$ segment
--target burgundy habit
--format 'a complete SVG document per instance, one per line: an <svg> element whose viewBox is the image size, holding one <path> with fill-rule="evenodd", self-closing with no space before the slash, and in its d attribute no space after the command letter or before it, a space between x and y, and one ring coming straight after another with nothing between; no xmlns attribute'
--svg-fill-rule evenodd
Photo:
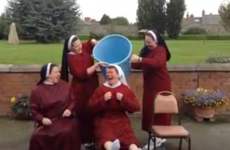
<svg viewBox="0 0 230 150"><path fill-rule="evenodd" d="M138 141L134 134L134 133L131 127L131 123L128 116L127 116L126 112L132 113L140 110L140 105L136 97L129 87L123 84L122 84L117 87L113 88L112 88L102 85L97 89L92 97L89 102L89 106L92 112L96 113L95 124L95 135L99 145L99 149L104 149L104 146L105 142L109 141L113 142L114 140L119 139L120 140L121 148L124 149L128 149L131 144L136 144L138 147ZM113 94L112 98L106 102L104 99L105 92L106 93L110 91ZM118 92L122 93L123 97L121 101L117 100L116 97L116 93L119 93Z"/></svg>
<svg viewBox="0 0 230 150"><path fill-rule="evenodd" d="M36 126L32 134L30 141L29 150L80 150L80 144L78 134L78 130L76 121L73 117L65 118L62 117L63 112L67 109L74 113L75 102L70 89L69 84L63 81L59 81L58 83L53 85L41 84L39 85L32 91L30 99L31 112L36 122ZM52 121L52 125L46 126L42 125L42 120L44 117L48 118Z"/></svg>
<svg viewBox="0 0 230 150"><path fill-rule="evenodd" d="M87 109L87 105L90 98L94 92L95 90L99 85L99 81L97 73L95 72L91 75L87 75L87 68L92 67L90 66L94 65L94 60L91 55L92 55L93 45L91 44L91 40L88 41L82 44L82 52L81 54L77 54L69 53L67 56L67 60L71 74L73 75L73 78L71 84L72 88L73 88L76 99L76 106L77 106L76 110L77 110L76 114L78 121L79 125L80 137L82 144L89 143L93 143L94 139L93 120L94 119L93 114L90 113Z"/></svg>
<svg viewBox="0 0 230 150"><path fill-rule="evenodd" d="M137 69L141 69L143 70L144 88L143 99L142 120L142 128L143 130L148 132L151 128L152 124L153 104L154 98L158 92L165 91L171 91L171 81L167 68L167 63L166 52L165 48L161 46L157 46L154 50L151 50L147 56L148 57L142 58L142 62L138 63L132 63L132 68ZM155 114L154 117L154 124L157 125L170 125L171 123L171 115L163 114Z"/></svg>

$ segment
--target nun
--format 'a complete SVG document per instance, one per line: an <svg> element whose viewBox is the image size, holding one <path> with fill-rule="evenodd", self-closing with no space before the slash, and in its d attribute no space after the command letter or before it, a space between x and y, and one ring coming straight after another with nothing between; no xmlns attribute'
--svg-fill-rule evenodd
<svg viewBox="0 0 230 150"><path fill-rule="evenodd" d="M33 117L35 121L35 126L34 130L30 139L29 150L61 150L59 149L66 150L80 150L80 143L78 135L78 130L76 121L73 116L74 116L75 100L71 91L69 84L65 81L59 80L60 76L60 70L58 66L54 64L50 63L43 66L40 73L41 78L36 87L32 90L30 98L30 110Z"/></svg>
<svg viewBox="0 0 230 150"><path fill-rule="evenodd" d="M112 150L126 149L133 150L138 150L139 143L131 127L131 123L128 116L125 112L132 113L136 112L140 110L140 104L135 95L128 85L126 81L125 76L122 70L119 66L115 65L109 65L107 69L107 81L97 89L91 98L89 102L89 107L92 112L96 114L95 121L95 136L98 143L99 149Z"/></svg>
<svg viewBox="0 0 230 150"><path fill-rule="evenodd" d="M158 92L165 91L171 91L171 79L168 73L167 67L167 63L170 59L171 55L167 46L164 40L161 35L157 32L156 31L148 30L145 34L145 44L141 51L140 52L139 56L137 55L133 55L131 59L132 61L132 68L135 69L142 69L143 71L143 77L144 89L143 98L142 121L142 129L147 132L149 132L153 124L156 125L170 125L171 123L171 117L170 115L162 114L155 114L154 117L154 122L152 125L152 120L153 104L154 98ZM164 142L166 141L165 139L161 139L157 138L157 142L156 145L159 146ZM145 145L144 149L147 148Z"/></svg>
<svg viewBox="0 0 230 150"><path fill-rule="evenodd" d="M92 147L94 139L93 120L94 118L92 112L91 114L87 108L88 102L95 90L99 85L99 79L96 71L99 66L105 63L99 62L94 64L94 60L91 55L94 47L97 42L94 38L83 43L80 40L75 34L65 39L62 58L61 79L68 82L69 80L69 70L72 75L71 88L72 86L76 102L76 115L78 122L79 126L80 136L81 143L88 147Z"/></svg>

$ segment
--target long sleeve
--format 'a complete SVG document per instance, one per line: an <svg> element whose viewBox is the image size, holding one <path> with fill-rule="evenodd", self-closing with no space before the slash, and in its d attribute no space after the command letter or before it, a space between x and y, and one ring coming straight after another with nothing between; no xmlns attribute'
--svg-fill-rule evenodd
<svg viewBox="0 0 230 150"><path fill-rule="evenodd" d="M92 96L89 101L88 106L91 112L96 113L102 111L106 108L106 101L104 100L104 96L101 91L102 90L99 86L99 88L95 90L94 94Z"/></svg>
<svg viewBox="0 0 230 150"><path fill-rule="evenodd" d="M36 95L36 91L34 89L31 93L30 100L30 110L33 117L36 122L41 123L43 118L45 117L39 112L39 104L38 102L39 100Z"/></svg>
<svg viewBox="0 0 230 150"><path fill-rule="evenodd" d="M91 40L91 39L83 43L82 44L83 50L87 52L91 55L93 51L94 45L92 45Z"/></svg>
<svg viewBox="0 0 230 150"><path fill-rule="evenodd" d="M167 61L166 58L166 50L162 47L158 47L156 48L155 57L151 58L142 58L141 62L143 66L144 65L145 65L152 68L158 68L164 66Z"/></svg>
<svg viewBox="0 0 230 150"><path fill-rule="evenodd" d="M75 102L75 98L72 88L70 88L70 92L69 97L67 109L69 109L73 115L75 112L75 107L76 103Z"/></svg>
<svg viewBox="0 0 230 150"><path fill-rule="evenodd" d="M131 89L126 89L129 90L124 96L123 94L123 97L121 101L121 105L124 109L130 113L132 113L136 112L140 110L140 104L137 98L134 93L133 93Z"/></svg>
<svg viewBox="0 0 230 150"><path fill-rule="evenodd" d="M67 57L68 64L71 74L77 78L82 79L83 79L83 80L88 78L89 77L91 76L87 73L87 68L83 67L84 65L81 64L85 62L83 62L79 61L76 57L77 56L69 54Z"/></svg>

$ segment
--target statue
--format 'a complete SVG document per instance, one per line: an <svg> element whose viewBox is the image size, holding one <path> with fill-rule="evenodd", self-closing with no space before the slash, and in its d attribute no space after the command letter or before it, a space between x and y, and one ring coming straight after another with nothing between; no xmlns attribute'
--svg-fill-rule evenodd
<svg viewBox="0 0 230 150"><path fill-rule="evenodd" d="M8 43L14 45L15 45L19 44L19 40L16 27L15 23L12 23L10 26L8 38Z"/></svg>

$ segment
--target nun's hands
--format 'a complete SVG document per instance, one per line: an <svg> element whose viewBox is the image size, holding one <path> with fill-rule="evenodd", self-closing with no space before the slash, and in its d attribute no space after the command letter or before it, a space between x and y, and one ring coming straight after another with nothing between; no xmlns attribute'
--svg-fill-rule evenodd
<svg viewBox="0 0 230 150"><path fill-rule="evenodd" d="M133 54L131 58L131 62L135 62L133 63L138 62L140 61L140 57L137 55Z"/></svg>
<svg viewBox="0 0 230 150"><path fill-rule="evenodd" d="M123 97L123 94L121 93L116 93L116 96L117 100L121 101Z"/></svg>
<svg viewBox="0 0 230 150"><path fill-rule="evenodd" d="M105 93L104 97L105 101L107 101L111 99L112 97L112 93L110 92L106 92L108 93Z"/></svg>
<svg viewBox="0 0 230 150"><path fill-rule="evenodd" d="M47 118L43 118L42 120L42 124L46 126L48 126L52 124L52 121L51 120Z"/></svg>
<svg viewBox="0 0 230 150"><path fill-rule="evenodd" d="M91 39L91 44L93 45L95 45L99 42L97 40L93 39Z"/></svg>
<svg viewBox="0 0 230 150"><path fill-rule="evenodd" d="M106 67L107 65L107 63L103 62L99 62L97 63L99 67L100 66Z"/></svg>
<svg viewBox="0 0 230 150"><path fill-rule="evenodd" d="M63 114L62 117L70 117L71 113L72 112L68 109L66 109Z"/></svg>

